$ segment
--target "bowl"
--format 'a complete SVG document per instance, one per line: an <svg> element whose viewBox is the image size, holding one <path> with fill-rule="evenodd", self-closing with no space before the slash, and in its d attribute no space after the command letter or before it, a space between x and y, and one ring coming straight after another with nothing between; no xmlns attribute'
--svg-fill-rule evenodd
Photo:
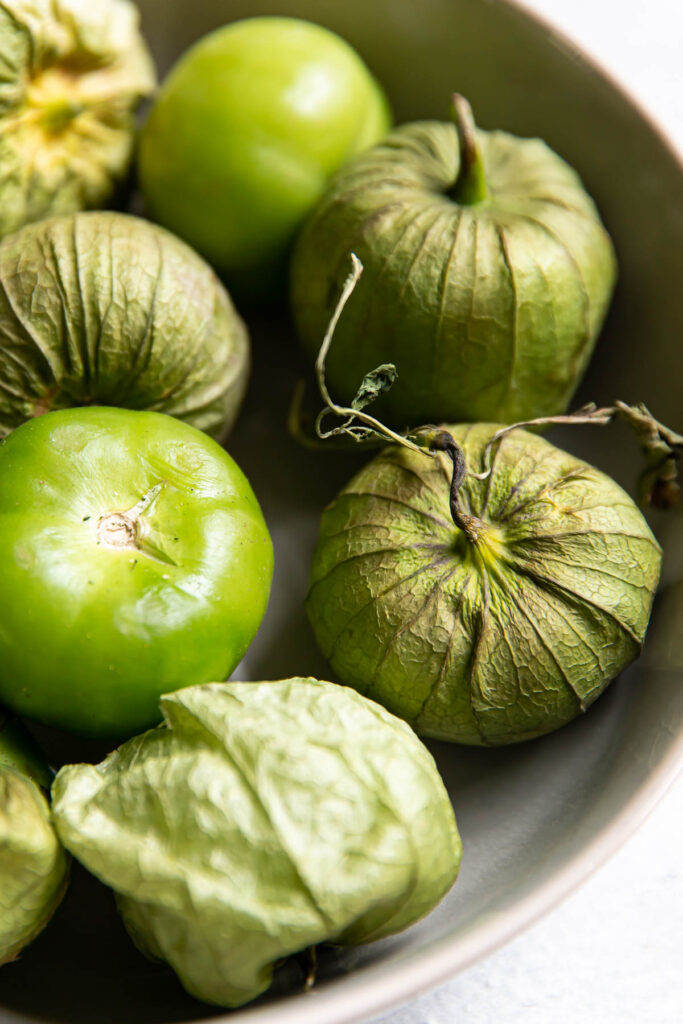
<svg viewBox="0 0 683 1024"><path fill-rule="evenodd" d="M506 749L482 750L431 744L453 800L465 848L461 879L443 903L424 922L391 939L342 953L322 951L315 991L302 994L302 975L294 962L278 973L272 992L251 1007L228 1014L190 999L167 969L144 961L124 934L109 893L84 872L75 869L72 888L51 926L11 969L4 969L0 989L0 1024L36 1021L145 1024L213 1019L238 1024L340 1024L363 1021L443 980L494 949L555 904L617 848L648 812L674 777L683 757L683 516L676 512L651 518L665 550L665 573L643 657L617 680L585 716L548 737ZM620 279L612 310L578 399L644 401L660 419L680 431L683 427L680 376L676 363L683 329L683 170L663 136L614 84L564 40L515 5L485 0L289 0L277 3L233 0L140 0L144 28L162 71L199 35L236 18L259 14L291 14L329 26L355 46L388 90L399 121L445 115L452 90L469 96L481 126L540 136L579 170L613 237L620 261ZM304 451L289 438L285 422L292 391L303 366L284 316L250 322L254 340L254 375L246 407L229 445L259 495L275 541L276 573L271 605L260 634L235 677L265 679L300 674L328 675L306 622L302 604L320 512L359 464L358 456ZM625 432L584 426L554 438L632 488L638 465L637 450ZM75 748L57 735L42 735L56 761L101 755L95 746Z"/></svg>

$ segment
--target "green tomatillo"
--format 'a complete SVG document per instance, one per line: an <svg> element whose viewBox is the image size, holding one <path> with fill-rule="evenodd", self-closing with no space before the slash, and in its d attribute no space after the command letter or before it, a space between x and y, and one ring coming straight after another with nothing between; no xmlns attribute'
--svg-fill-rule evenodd
<svg viewBox="0 0 683 1024"><path fill-rule="evenodd" d="M126 737L158 720L158 695L187 683L226 678L241 659L258 628L267 603L272 571L272 544L256 499L240 468L213 440L186 424L162 414L106 408L64 410L39 417L18 428L0 446L0 700L23 716L87 736Z"/></svg>
<svg viewBox="0 0 683 1024"><path fill-rule="evenodd" d="M68 858L54 831L46 798L40 787L49 788L52 775L41 753L20 723L0 708L0 966L16 958L24 947L42 931L62 899L68 880Z"/></svg>
<svg viewBox="0 0 683 1024"><path fill-rule="evenodd" d="M115 890L126 927L143 952L169 962L188 991L200 998L223 1006L239 1006L268 989L278 960L323 942L350 945L372 941L400 931L430 912L456 880L462 849L450 801L431 755L406 724L352 690L311 678L294 678L274 682L213 684L190 687L162 698L163 726L129 741L98 765L70 765L61 770L52 789L56 828L64 844L92 873Z"/></svg>
<svg viewBox="0 0 683 1024"><path fill-rule="evenodd" d="M558 728L589 706L615 676L640 654L661 569L661 550L635 503L611 478L527 430L477 424L416 431L413 440L425 439L434 457L401 446L385 449L354 477L325 512L313 562L307 608L318 643L339 678L407 720L422 735L474 745L497 745L525 740ZM611 410L589 410L583 419L606 423ZM633 409L617 406L616 411L632 417Z"/></svg>
<svg viewBox="0 0 683 1024"><path fill-rule="evenodd" d="M399 372L395 386L377 402L377 416L399 428L430 422L487 421L512 422L565 410L591 355L613 289L616 267L611 241L575 171L539 139L521 139L501 131L476 131L467 102L456 96L453 123L421 122L402 126L339 172L302 230L292 260L292 308L304 348L314 360L347 269L350 253L355 250L366 269L339 326L327 368L330 389L337 400L348 405L361 378L379 364L393 363Z"/></svg>
<svg viewBox="0 0 683 1024"><path fill-rule="evenodd" d="M0 62L3 70L0 85L0 236L45 217L104 205L128 172L133 150L136 106L156 87L153 63L138 28L139 16L136 5L126 0L4 0L0 5Z"/></svg>
<svg viewBox="0 0 683 1024"><path fill-rule="evenodd" d="M140 182L149 214L189 242L215 266L236 294L265 304L285 289L288 250L301 223L322 194L331 175L350 158L382 137L390 127L390 116L385 95L360 58L347 43L324 27L293 18L257 17L232 23L206 36L185 53L164 82L141 135L138 164Z"/></svg>
<svg viewBox="0 0 683 1024"><path fill-rule="evenodd" d="M31 417L51 410L80 405L111 405L169 413L217 436L226 434L235 419L245 391L249 365L248 332L225 289L207 263L179 239L163 229L138 218L112 212L88 212L45 220L17 232L0 243L0 437Z"/></svg>

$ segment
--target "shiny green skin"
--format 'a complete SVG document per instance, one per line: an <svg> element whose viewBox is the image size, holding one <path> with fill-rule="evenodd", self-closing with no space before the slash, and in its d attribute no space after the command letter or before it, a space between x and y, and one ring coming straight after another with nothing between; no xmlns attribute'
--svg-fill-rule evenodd
<svg viewBox="0 0 683 1024"><path fill-rule="evenodd" d="M0 437L31 417L50 410L81 405L113 405L169 413L213 435L223 435L232 425L244 396L249 366L249 336L225 289L205 261L172 234L141 219L116 213L96 212L56 218L26 227L0 244Z"/></svg>
<svg viewBox="0 0 683 1024"><path fill-rule="evenodd" d="M235 293L267 302L271 287L280 290L285 279L285 260L297 229L323 192L330 176L350 158L382 137L391 125L386 97L361 60L346 42L320 26L292 18L262 17L240 21L211 33L185 53L164 82L141 135L137 166L148 213L192 244L219 270Z"/></svg>
<svg viewBox="0 0 683 1024"><path fill-rule="evenodd" d="M536 435L518 429L504 437L494 450L492 475L483 481L467 475L460 491L461 509L480 520L478 540L472 541L452 521L449 506L451 460L387 448L355 476L325 512L313 562L307 608L318 643L340 682L354 687L408 721L421 735L473 745L497 745L522 741L554 730L584 711L641 650L661 569L661 549L633 501L612 479ZM463 448L470 472L486 470L485 448L498 426L482 425L446 427Z"/></svg>
<svg viewBox="0 0 683 1024"><path fill-rule="evenodd" d="M62 900L68 880L68 858L57 837L50 818L50 809L44 794L31 779L3 762L0 754L0 966L13 960L43 929Z"/></svg>
<svg viewBox="0 0 683 1024"><path fill-rule="evenodd" d="M242 471L214 441L187 425L161 414L105 408L55 412L26 423L0 445L0 700L23 716L90 737L125 737L159 720L158 696L183 685L228 677L247 649L265 612L272 572L272 545L256 499ZM125 547L110 547L100 519L114 512L130 512L146 495L148 504L138 512L137 540Z"/></svg>
<svg viewBox="0 0 683 1024"><path fill-rule="evenodd" d="M503 132L477 132L489 193L486 200L466 206L449 196L460 167L458 136L453 123L421 122L401 127L338 174L301 233L292 260L292 309L305 352L314 361L355 251L366 269L338 325L327 363L327 379L333 397L349 403L366 373L382 363L395 363L400 379L373 408L375 415L400 427L428 422L489 421L513 422L564 411L585 369L605 315L617 272L611 242L576 173L540 140L518 138Z"/></svg>
<svg viewBox="0 0 683 1024"><path fill-rule="evenodd" d="M403 929L430 911L456 880L462 849L450 801L431 755L404 723L348 688L310 678L294 678L275 682L214 684L188 688L161 699L165 726L129 741L99 765L72 765L60 770L52 790L56 829L67 848L95 875L115 890L125 924L143 952L169 962L186 988L197 997L223 1006L240 1006L268 989L278 960L325 941L346 945L373 941Z"/></svg>

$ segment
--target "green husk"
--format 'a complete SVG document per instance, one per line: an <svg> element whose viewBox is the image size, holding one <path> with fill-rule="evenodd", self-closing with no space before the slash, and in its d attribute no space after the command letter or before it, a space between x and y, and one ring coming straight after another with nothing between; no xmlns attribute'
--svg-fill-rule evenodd
<svg viewBox="0 0 683 1024"><path fill-rule="evenodd" d="M61 901L68 882L68 858L57 838L51 822L49 806L40 785L49 786L51 773L35 745L18 721L0 710L0 965L10 962L43 930Z"/></svg>
<svg viewBox="0 0 683 1024"><path fill-rule="evenodd" d="M456 123L420 122L403 126L340 171L302 231L292 261L292 309L304 349L313 362L347 271L350 252L356 252L366 270L349 303L327 363L330 390L339 404L350 405L359 381L374 367L391 362L398 369L398 381L377 403L377 416L398 430L428 422L489 421L510 422L564 412L586 367L605 316L617 273L612 243L576 172L541 141L462 127L467 118L461 103ZM468 173L461 175L465 153Z"/></svg>
<svg viewBox="0 0 683 1024"><path fill-rule="evenodd" d="M526 430L482 424L442 427L461 450L465 460L453 504L454 463L448 451L432 451L432 459L403 447L387 447L354 477L325 512L313 562L307 608L316 637L337 678L387 707L423 735L474 745L495 745L521 741L556 729L589 707L615 676L640 654L661 569L661 548L631 498L611 478Z"/></svg>
<svg viewBox="0 0 683 1024"><path fill-rule="evenodd" d="M187 990L202 999L225 1006L240 1006L268 988L277 960L325 941L343 944L366 942L399 931L428 912L455 881L462 851L450 803L431 756L405 724L351 690L313 679L296 678L272 683L229 683L190 687L161 699L164 725L124 744L98 766L82 765L63 768L53 786L54 816L63 843L89 870L115 890L125 924L144 953L169 961Z"/></svg>
<svg viewBox="0 0 683 1024"><path fill-rule="evenodd" d="M122 0L6 0L0 6L0 61L3 70L0 85L0 237L40 219L106 204L128 171L133 151L136 106L155 87L155 70L139 29L139 14L133 3Z"/></svg>
<svg viewBox="0 0 683 1024"><path fill-rule="evenodd" d="M91 212L47 220L25 228L0 243L0 437L28 419L55 409L87 405L110 405L169 413L213 435L224 435L235 419L245 391L249 365L249 335L228 294L208 264L179 239L151 223L121 213Z"/></svg>

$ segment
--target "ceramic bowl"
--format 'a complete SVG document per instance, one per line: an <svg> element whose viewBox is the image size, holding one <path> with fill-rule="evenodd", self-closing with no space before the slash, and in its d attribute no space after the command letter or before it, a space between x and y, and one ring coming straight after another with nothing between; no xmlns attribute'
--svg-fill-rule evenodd
<svg viewBox="0 0 683 1024"><path fill-rule="evenodd" d="M0 1024L36 1021L126 1024L214 1019L239 1024L343 1024L363 1021L445 979L507 940L562 898L624 841L670 783L683 756L683 519L675 513L652 521L664 546L666 571L644 654L583 717L550 736L507 749L479 750L432 744L451 795L465 846L461 877L450 895L427 919L398 937L341 954L323 953L316 991L303 995L298 971L283 971L270 994L252 1007L227 1014L186 997L169 970L146 962L133 948L116 917L110 894L78 870L71 891L53 923L17 965L3 970L0 986ZM258 14L288 14L316 21L337 31L357 48L388 90L398 120L445 116L452 90L469 96L481 126L540 136L579 170L613 237L621 266L615 302L578 400L642 400L671 427L682 430L681 343L683 336L683 174L679 161L660 134L622 91L564 40L513 4L472 0L141 0L144 27L162 71L201 34L236 18ZM288 326L276 317L253 323L254 375L247 406L229 445L258 493L274 536L277 569L271 605L263 628L238 674L241 678L262 679L329 672L316 651L302 607L320 512L358 465L357 457L301 450L289 437L284 424L292 390L302 366ZM559 441L633 487L638 453L625 432L583 427Z"/></svg>

